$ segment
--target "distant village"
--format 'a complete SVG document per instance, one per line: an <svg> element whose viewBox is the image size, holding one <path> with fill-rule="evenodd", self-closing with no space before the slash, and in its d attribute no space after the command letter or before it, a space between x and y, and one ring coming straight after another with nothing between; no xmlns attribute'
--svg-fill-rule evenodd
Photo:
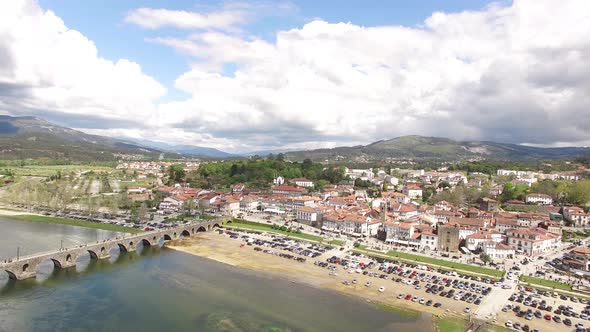
<svg viewBox="0 0 590 332"><path fill-rule="evenodd" d="M580 206L555 206L551 195L531 193L522 200L512 200L505 203L513 209L532 212L513 212L503 211L497 197L502 194L503 185L486 186L487 196L479 199L474 206L456 206L444 200L428 205L421 200L425 187L434 187L436 192L453 189L460 185L484 190L481 180L464 172L440 170L434 171L395 169L396 177L382 170L345 168L346 183L325 186L321 191L314 190L314 181L304 178L287 179L279 175L274 179L270 190L266 191L252 189L243 184L234 184L230 191L223 192L191 187L186 183L178 183L168 186L161 185L154 188L132 187L127 188L128 196L134 200L148 199L156 193L163 197L157 208L157 213L170 214L182 212L188 207L202 213L232 216L236 218L245 218L254 212L283 217L285 221L294 221L326 231L359 238L373 237L385 243L423 251L434 251L454 253L467 251L486 254L493 259L512 258L516 253L532 256L547 255L560 246L564 227L583 228L590 226L590 215ZM500 169L496 176L511 176L513 185L530 185L542 179L577 181L581 179L580 175L572 173L554 173L548 174ZM116 168L136 171L140 175L164 176L167 164L159 162L131 162L121 164ZM383 189L377 197L371 197L366 189L355 188L354 183L357 179L370 182ZM198 167L198 164L187 164L186 169ZM441 183L445 183L445 187L437 186Z"/></svg>

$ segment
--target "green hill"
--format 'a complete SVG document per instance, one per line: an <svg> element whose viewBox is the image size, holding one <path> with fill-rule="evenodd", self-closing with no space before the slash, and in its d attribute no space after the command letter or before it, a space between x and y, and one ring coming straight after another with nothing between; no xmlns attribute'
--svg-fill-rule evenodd
<svg viewBox="0 0 590 332"><path fill-rule="evenodd" d="M521 145L481 141L455 141L447 138L427 137L413 135L378 141L365 146L341 147L330 149L321 149L305 151L289 152L285 153L286 157L292 160L302 160L308 158L317 161L329 160L362 161L397 159L438 160L444 161L485 159L492 160L536 160L553 159L574 158L580 155L589 153L590 149L582 147L544 148L533 147Z"/></svg>

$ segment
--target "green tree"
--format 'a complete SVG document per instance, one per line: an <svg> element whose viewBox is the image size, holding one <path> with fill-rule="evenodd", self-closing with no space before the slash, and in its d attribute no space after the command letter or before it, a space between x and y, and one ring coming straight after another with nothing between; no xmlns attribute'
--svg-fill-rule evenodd
<svg viewBox="0 0 590 332"><path fill-rule="evenodd" d="M169 173L170 181L173 182L177 182L175 183L182 182L184 179L186 174L183 166L178 164L174 164L176 165L171 165L169 169Z"/></svg>

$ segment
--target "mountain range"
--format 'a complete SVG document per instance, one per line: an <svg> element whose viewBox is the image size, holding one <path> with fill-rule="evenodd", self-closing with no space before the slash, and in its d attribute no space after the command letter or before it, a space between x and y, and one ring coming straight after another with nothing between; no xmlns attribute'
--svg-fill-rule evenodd
<svg viewBox="0 0 590 332"><path fill-rule="evenodd" d="M590 153L590 148L582 147L542 148L515 144L502 143L483 141L456 141L445 138L410 135L379 141L370 144L348 147L338 147L330 149L320 149L285 153L285 157L291 160L301 160L308 158L317 161L333 160L356 161L369 161L393 159L422 159L447 161L460 160L475 160L480 159L503 160L537 160L574 158L581 155Z"/></svg>
<svg viewBox="0 0 590 332"><path fill-rule="evenodd" d="M238 155L211 148L191 145L178 145L128 138L114 138L88 134L69 128L57 125L38 117L14 117L0 114L0 159L21 159L46 157L52 159L64 159L85 161L96 160L115 160L120 158L122 154L139 156L146 159L167 158L175 159L187 156L211 158L238 158L255 154L262 155L282 152L287 160L299 161L307 158L317 161L377 161L393 159L438 160L444 161L484 159L499 160L539 160L573 158L590 153L590 147L543 148L512 144L482 141L456 141L446 138L415 136L404 136L363 145L301 151L271 150L246 153Z"/></svg>
<svg viewBox="0 0 590 332"><path fill-rule="evenodd" d="M138 155L148 158L158 158L163 152L158 150L102 136L88 134L69 128L57 125L40 118L27 116L21 117L14 117L0 114L0 159L28 159L45 158L61 160L74 160L87 161L96 160L100 161L117 159L117 155L125 154L130 155Z"/></svg>

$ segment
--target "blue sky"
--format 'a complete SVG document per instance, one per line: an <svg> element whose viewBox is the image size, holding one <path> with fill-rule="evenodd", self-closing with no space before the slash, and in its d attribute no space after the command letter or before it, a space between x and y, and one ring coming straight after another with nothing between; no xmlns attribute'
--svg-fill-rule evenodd
<svg viewBox="0 0 590 332"><path fill-rule="evenodd" d="M499 1L461 0L386 1L238 0L229 1L13 0L0 2L0 102L0 114L33 115L92 134L212 147L232 152L272 149L304 149L362 144L405 135L437 136L461 140L483 140L545 146L590 145L590 96L590 0L503 0Z"/></svg>
<svg viewBox="0 0 590 332"><path fill-rule="evenodd" d="M168 88L168 93L163 100L171 100L186 97L186 94L173 88L174 80L188 68L190 59L172 49L148 42L144 39L163 35L181 37L185 35L185 31L172 28L161 29L156 31L148 30L124 22L126 14L140 7L161 8L190 11L210 11L221 8L224 2L216 1L158 0L147 1L125 0L95 0L81 1L59 0L39 0L41 6L54 12L63 19L68 27L80 31L98 46L99 56L109 59L126 58L141 64L143 71L157 79ZM491 1L473 0L429 0L413 1L391 0L348 0L344 1L332 0L319 1L308 0L291 2L294 7L293 11L279 17L264 17L246 25L247 32L268 40L274 40L276 31L296 28L318 17L331 23L348 22L365 26L396 25L414 26L423 24L424 20L436 11L457 12L468 10L478 10L484 8Z"/></svg>

